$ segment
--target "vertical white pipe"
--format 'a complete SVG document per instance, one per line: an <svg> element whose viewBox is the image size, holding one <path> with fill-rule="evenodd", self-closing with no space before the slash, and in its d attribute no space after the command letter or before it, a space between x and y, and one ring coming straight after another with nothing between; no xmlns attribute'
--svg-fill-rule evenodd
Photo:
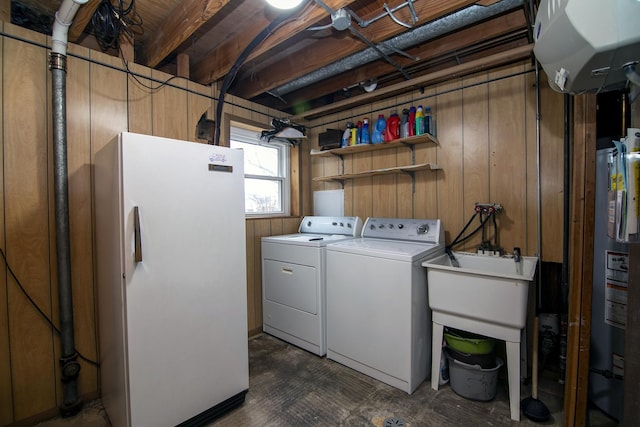
<svg viewBox="0 0 640 427"><path fill-rule="evenodd" d="M63 0L63 1L59 9L55 14L55 18L52 31L52 52L66 55L68 35L68 30L80 6L88 2L88 0Z"/></svg>

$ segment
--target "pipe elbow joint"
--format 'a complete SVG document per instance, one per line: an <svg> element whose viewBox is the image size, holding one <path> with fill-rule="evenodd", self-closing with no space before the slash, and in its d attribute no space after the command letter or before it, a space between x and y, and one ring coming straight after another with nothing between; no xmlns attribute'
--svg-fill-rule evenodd
<svg viewBox="0 0 640 427"><path fill-rule="evenodd" d="M52 52L61 53L66 55L68 35L68 30L80 6L86 4L89 0L63 0L63 1L59 9L56 13L52 30Z"/></svg>

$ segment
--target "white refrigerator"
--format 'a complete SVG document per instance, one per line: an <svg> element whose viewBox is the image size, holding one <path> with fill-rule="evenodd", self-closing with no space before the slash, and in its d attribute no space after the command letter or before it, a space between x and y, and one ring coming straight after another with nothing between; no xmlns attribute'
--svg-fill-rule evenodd
<svg viewBox="0 0 640 427"><path fill-rule="evenodd" d="M97 153L95 161L95 185L97 276L99 295L99 326L102 400L113 426L156 426L199 425L242 403L248 388L248 360L243 152L227 148L124 132Z"/></svg>

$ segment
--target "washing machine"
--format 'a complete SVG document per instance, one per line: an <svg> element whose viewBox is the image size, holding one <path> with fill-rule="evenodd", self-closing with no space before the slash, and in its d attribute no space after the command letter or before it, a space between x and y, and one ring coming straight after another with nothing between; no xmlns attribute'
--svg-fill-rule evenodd
<svg viewBox="0 0 640 427"><path fill-rule="evenodd" d="M322 357L326 354L326 248L329 243L349 240L360 236L363 224L359 217L307 216L303 218L296 234L263 237L261 242L262 254L262 283L263 331Z"/></svg>
<svg viewBox="0 0 640 427"><path fill-rule="evenodd" d="M363 227L361 238L329 244L327 250L327 358L349 367L410 394L427 378L430 372L431 346L431 316L427 298L427 284L426 271L420 263L444 253L444 231L440 220L368 218Z"/></svg>

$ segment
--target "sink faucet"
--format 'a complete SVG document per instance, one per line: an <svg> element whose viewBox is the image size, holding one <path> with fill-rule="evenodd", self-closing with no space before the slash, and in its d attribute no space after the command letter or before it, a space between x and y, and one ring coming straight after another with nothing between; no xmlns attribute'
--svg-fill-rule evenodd
<svg viewBox="0 0 640 427"><path fill-rule="evenodd" d="M518 274L522 274L522 264L521 249L518 247L514 247L513 253L513 257L515 262L516 268L516 273Z"/></svg>

